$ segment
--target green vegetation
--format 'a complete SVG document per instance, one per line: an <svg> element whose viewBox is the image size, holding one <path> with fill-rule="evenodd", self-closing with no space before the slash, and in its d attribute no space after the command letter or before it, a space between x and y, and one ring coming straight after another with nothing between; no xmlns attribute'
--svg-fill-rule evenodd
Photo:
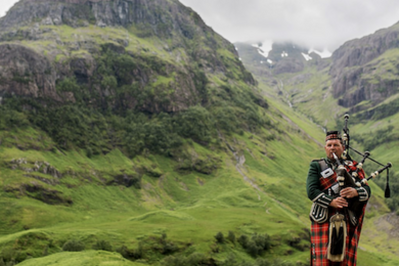
<svg viewBox="0 0 399 266"><path fill-rule="evenodd" d="M291 216L284 202L292 204L288 186L286 192L269 190L269 184L276 183L280 175L295 175L291 169L286 169L278 175L272 160L260 152L272 149L279 141L270 141L268 135L259 129L256 135L242 132L241 136L231 132L218 142L211 133L208 137L212 140L207 144L186 141L190 132L197 134L195 140L208 140L193 128L189 121L196 118L199 112L199 123L208 121L209 112L198 105L187 111L187 117L176 116L158 129L163 130L168 123L177 123L183 145L169 157L145 144L147 149L142 155L136 154L132 159L123 153L123 145L110 147L108 152L88 154L80 149L80 142L74 140L74 135L79 140L90 137L79 125L85 125L82 120L102 114L93 110L80 113L81 106L68 105L70 118L63 120L62 128L72 125L67 134L69 146L60 147L55 138L50 138L47 145L37 150L14 148L23 144L24 140L22 132L31 131L31 136L44 139L48 135L32 122L41 121L38 110L34 121L27 120L29 124L19 129L8 128L2 131L5 137L8 131L19 138L13 141L2 138L1 157L2 202L1 216L7 218L3 220L0 242L1 257L5 263L20 262L27 265L54 260L58 260L66 265L72 261L84 261L91 256L94 263L99 258L120 263L139 262L150 265L166 265L170 263L212 261L216 265L226 265L232 261L256 265L275 260L283 254L298 254L305 265L307 255L289 239L300 239L308 244L308 237L300 232L306 227L303 222ZM264 192L256 192L235 169L235 159L230 158L232 149L247 158L245 174L256 178L256 182L264 188ZM165 113L149 118L142 114L140 119L133 117L119 117L118 121L129 118L130 124L141 121L156 121L171 118ZM292 148L296 146L308 149L316 149L307 141L295 138ZM224 242L218 244L214 237L219 232L225 233ZM247 241L240 245L235 236L247 236ZM124 183L125 178L130 178L139 185ZM102 250L114 253L96 253L89 250ZM256 163L261 158L269 167ZM280 133L281 137L291 140L291 136ZM74 252L72 256L61 256L65 252ZM64 119L55 112L50 113L59 119ZM35 191L28 187L34 181ZM49 202L57 196L59 200L54 203ZM280 203L274 201L274 197L279 198ZM282 120L274 122L277 127ZM49 195L45 199L38 195ZM231 252L237 255L228 257ZM274 158L281 156L275 153ZM10 243L21 243L16 246Z"/></svg>
<svg viewBox="0 0 399 266"><path fill-rule="evenodd" d="M218 107L210 111L200 106L189 107L186 111L175 114L160 113L152 116L148 116L141 112L128 110L124 116L119 116L81 105L69 104L58 106L50 104L45 108L33 100L17 99L9 99L0 110L1 114L0 127L4 129L9 128L17 128L21 130L28 130L32 127L40 129L51 137L58 149L69 150L74 147L84 149L89 157L94 155L105 154L115 148L119 148L131 157L142 154L145 150L166 155L172 155L175 148L181 147L185 139L190 138L199 143L208 144L217 136L218 132L241 132L243 127L255 131L259 125L265 124L262 118L255 108L247 105L248 110ZM22 106L28 106L36 112L27 112L22 110ZM6 140L3 145L8 145ZM236 117L233 112L237 112Z"/></svg>
<svg viewBox="0 0 399 266"><path fill-rule="evenodd" d="M381 120L387 117L389 117L398 113L399 109L399 100L395 99L386 103L383 103L379 105L374 108L369 108L368 110L358 114L356 118L360 120L371 120L369 119L376 120Z"/></svg>
<svg viewBox="0 0 399 266"><path fill-rule="evenodd" d="M85 249L85 247L83 243L79 241L75 240L70 240L66 242L65 243L62 247L62 250L65 251L81 251ZM96 247L95 249L97 249Z"/></svg>
<svg viewBox="0 0 399 266"><path fill-rule="evenodd" d="M399 139L399 135L393 130L395 126L391 125L390 126L376 130L376 132L371 133L371 132L363 134L359 136L358 141L365 149L366 150L372 150L381 145L385 143L397 141ZM375 135L379 136L377 137L379 138L375 138Z"/></svg>

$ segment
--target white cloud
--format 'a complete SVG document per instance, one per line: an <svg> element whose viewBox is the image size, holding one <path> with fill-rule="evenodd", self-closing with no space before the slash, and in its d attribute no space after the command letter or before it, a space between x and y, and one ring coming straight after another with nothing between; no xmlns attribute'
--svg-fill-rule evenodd
<svg viewBox="0 0 399 266"><path fill-rule="evenodd" d="M374 33L378 29L389 27L399 21L399 1L395 0L321 0L213 0L179 0L184 4L191 7L198 12L208 25L231 42L244 42L249 41L253 43L264 40L275 41L291 41L321 50L328 48L331 52L347 41Z"/></svg>
<svg viewBox="0 0 399 266"><path fill-rule="evenodd" d="M7 11L18 1L16 0L0 0L0 17L1 17L5 16Z"/></svg>

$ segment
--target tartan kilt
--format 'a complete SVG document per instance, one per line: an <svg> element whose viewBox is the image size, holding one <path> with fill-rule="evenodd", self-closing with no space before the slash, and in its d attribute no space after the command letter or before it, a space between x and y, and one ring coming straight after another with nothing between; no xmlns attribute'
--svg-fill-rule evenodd
<svg viewBox="0 0 399 266"><path fill-rule="evenodd" d="M363 207L363 211L361 216L359 218L359 222L357 226L353 226L349 221L347 215L345 215L347 223L347 233L346 242L345 257L342 262L332 262L327 259L328 246L329 238L328 240L329 232L329 221L320 224L311 220L311 266L356 266L357 254L357 248L359 240L364 216L366 205L366 203ZM337 212L330 208L329 213L329 218Z"/></svg>

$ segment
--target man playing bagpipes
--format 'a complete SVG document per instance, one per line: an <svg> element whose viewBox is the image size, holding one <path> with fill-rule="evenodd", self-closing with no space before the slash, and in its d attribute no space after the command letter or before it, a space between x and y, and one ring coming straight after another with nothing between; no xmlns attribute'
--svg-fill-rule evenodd
<svg viewBox="0 0 399 266"><path fill-rule="evenodd" d="M366 205L368 200L371 195L371 191L361 166L364 160L360 164L350 159L345 160L340 157L345 151L339 131L331 131L326 133L325 150L327 157L319 160L314 160L311 162L307 178L307 192L309 199L313 201L310 214L311 224L311 265L316 266L329 266L333 265L350 266L355 266L357 257L357 248L359 241Z"/></svg>

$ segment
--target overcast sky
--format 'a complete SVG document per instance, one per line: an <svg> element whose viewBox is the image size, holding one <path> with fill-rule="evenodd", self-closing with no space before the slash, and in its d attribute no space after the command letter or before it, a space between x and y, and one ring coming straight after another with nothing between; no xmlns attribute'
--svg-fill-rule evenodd
<svg viewBox="0 0 399 266"><path fill-rule="evenodd" d="M359 38L373 33L377 30L391 26L399 21L399 0L394 0L180 0L183 4L192 8L201 16L208 25L231 42L245 42L284 41L289 40L319 49L328 47L331 52L347 41L355 38ZM18 0L0 0L0 17L5 15L5 12Z"/></svg>
<svg viewBox="0 0 399 266"><path fill-rule="evenodd" d="M297 43L320 49L327 47L331 52L347 41L374 33L377 29L388 28L399 21L399 0L393 0L263 0L179 0L183 4L192 8L201 16L208 25L231 42L285 41L290 40Z"/></svg>
<svg viewBox="0 0 399 266"><path fill-rule="evenodd" d="M0 17L3 17L6 13L7 10L11 8L13 4L17 2L17 0L0 0Z"/></svg>

